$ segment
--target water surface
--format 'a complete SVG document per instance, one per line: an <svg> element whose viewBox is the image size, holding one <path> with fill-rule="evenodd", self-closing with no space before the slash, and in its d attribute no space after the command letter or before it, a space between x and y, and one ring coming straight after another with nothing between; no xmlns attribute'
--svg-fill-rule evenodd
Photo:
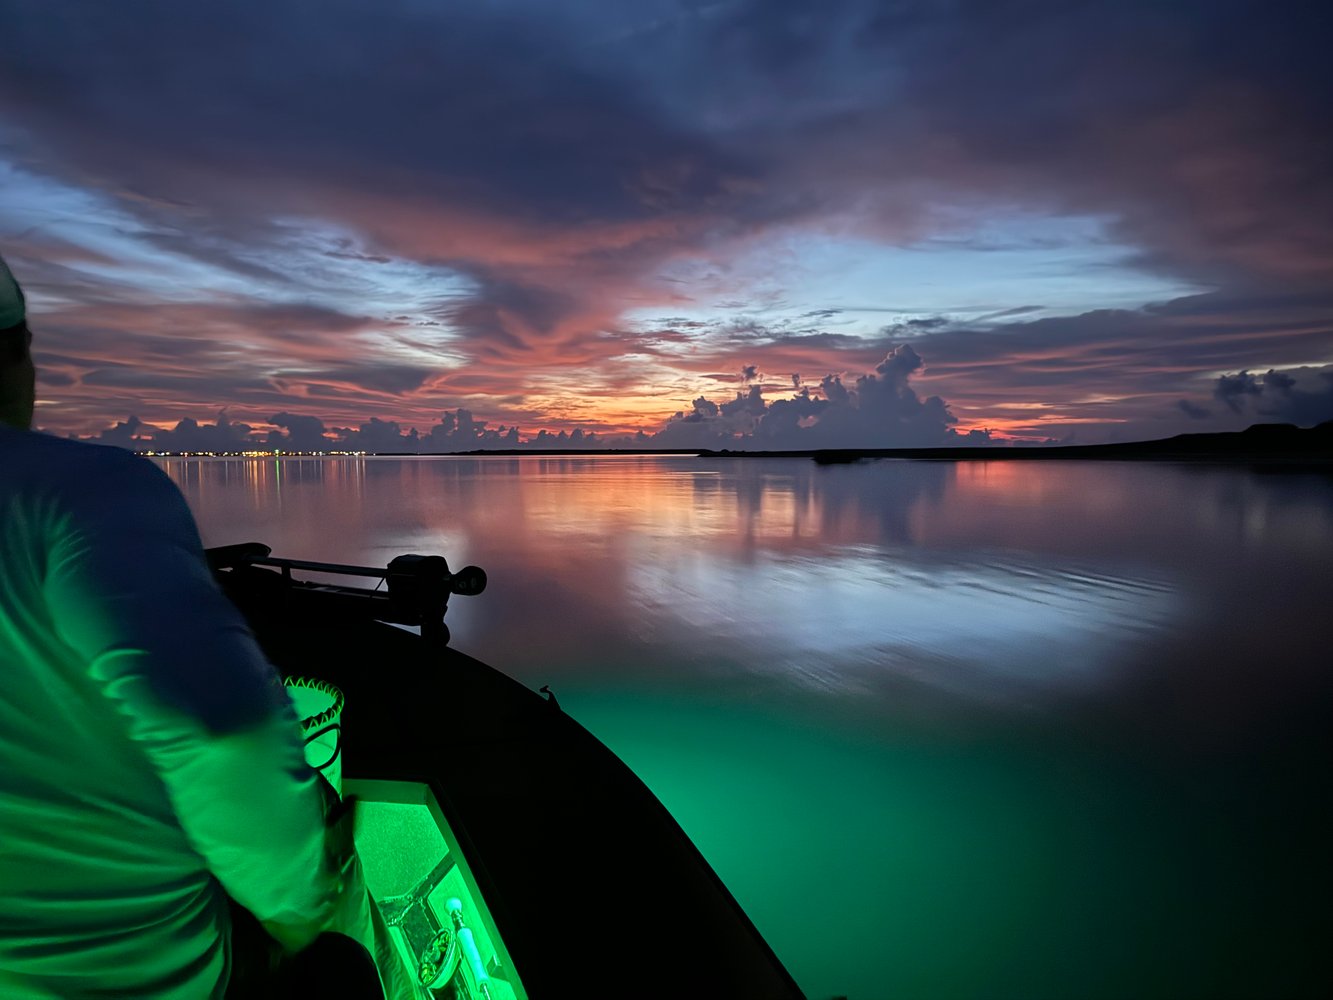
<svg viewBox="0 0 1333 1000"><path fill-rule="evenodd" d="M1127 463L880 463L822 468L803 460L633 457L162 459L197 514L207 545L260 539L284 556L380 565L401 552L443 553L453 565L482 564L492 581L482 598L455 600L449 616L455 645L535 687L549 683L565 708L628 761L678 818L812 998L1265 996L1326 994L1330 875L1328 608L1333 606L1333 479L1325 476Z"/></svg>

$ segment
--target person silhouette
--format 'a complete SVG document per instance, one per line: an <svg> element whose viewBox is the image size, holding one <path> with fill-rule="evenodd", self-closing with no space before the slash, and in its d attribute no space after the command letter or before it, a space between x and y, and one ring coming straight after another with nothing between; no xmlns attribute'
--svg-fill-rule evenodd
<svg viewBox="0 0 1333 1000"><path fill-rule="evenodd" d="M330 835L325 816L335 803L305 759L301 733L288 695L236 609L222 595L208 569L195 523L179 491L156 465L123 449L67 440L34 431L35 375L25 298L9 267L0 258L0 831L0 996L10 999L44 997L214 998L261 995L295 968L330 968L329 953L348 949L321 934L343 902L350 838ZM339 996L383 996L373 963L362 944L344 937L361 972L341 973Z"/></svg>

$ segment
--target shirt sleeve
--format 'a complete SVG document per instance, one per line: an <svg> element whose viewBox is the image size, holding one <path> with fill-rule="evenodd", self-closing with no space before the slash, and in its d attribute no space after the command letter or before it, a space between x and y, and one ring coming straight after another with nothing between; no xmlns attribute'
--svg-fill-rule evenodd
<svg viewBox="0 0 1333 1000"><path fill-rule="evenodd" d="M266 924L283 928L288 943L313 940L334 902L338 879L326 851L322 801L316 773L306 765L299 726L287 694L242 619L211 578L191 513L167 476L146 460L120 452L72 495L59 498L51 518L44 591L58 635L86 661L91 678L123 717L127 736L139 744L162 779L185 835L229 894Z"/></svg>

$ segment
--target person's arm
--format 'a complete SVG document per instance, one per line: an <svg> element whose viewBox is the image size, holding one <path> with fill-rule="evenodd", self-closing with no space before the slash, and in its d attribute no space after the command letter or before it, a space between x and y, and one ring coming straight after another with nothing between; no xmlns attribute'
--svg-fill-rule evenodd
<svg viewBox="0 0 1333 1000"><path fill-rule="evenodd" d="M315 772L306 765L298 723L288 696L239 615L211 578L192 517L176 487L149 461L123 454L99 457L99 465L76 497L60 496L51 510L45 594L58 634L87 661L89 672L124 720L126 736L139 743L163 781L187 837L225 889L289 948L300 948L318 934L336 895L337 878L326 852L322 800Z"/></svg>

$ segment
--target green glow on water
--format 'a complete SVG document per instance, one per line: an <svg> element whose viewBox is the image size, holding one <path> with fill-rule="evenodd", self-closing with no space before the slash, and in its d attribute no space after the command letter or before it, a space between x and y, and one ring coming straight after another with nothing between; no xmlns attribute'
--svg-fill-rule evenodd
<svg viewBox="0 0 1333 1000"><path fill-rule="evenodd" d="M812 1000L825 997L1173 997L1189 995L1274 995L1302 992L1315 935L1321 904L1314 890L1303 892L1296 864L1263 841L1263 820L1233 815L1237 797L1208 784L1207 774L1077 747L1060 736L1032 732L893 740L824 730L760 708L705 706L651 695L561 691L563 706L628 762L677 817Z"/></svg>
<svg viewBox="0 0 1333 1000"><path fill-rule="evenodd" d="M882 463L832 468L781 459L380 459L284 460L281 503L269 461L165 461L195 509L211 545L262 538L293 557L374 564L406 551L435 552L488 569L488 594L450 607L455 646L536 689L549 683L567 710L631 764L681 821L811 997L1250 997L1327 996L1333 826L1327 771L1333 756L1326 620L1333 601L1333 494L1328 477L1135 463Z"/></svg>

